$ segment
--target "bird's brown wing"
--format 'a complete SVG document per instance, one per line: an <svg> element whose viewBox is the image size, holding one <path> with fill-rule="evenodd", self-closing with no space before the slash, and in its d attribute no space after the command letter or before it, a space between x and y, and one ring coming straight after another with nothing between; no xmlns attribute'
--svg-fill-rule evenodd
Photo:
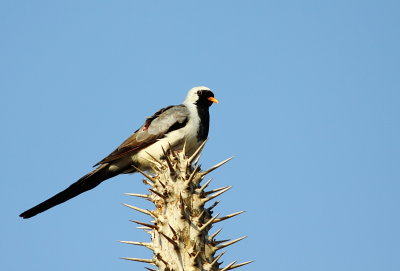
<svg viewBox="0 0 400 271"><path fill-rule="evenodd" d="M159 139L163 138L168 133L184 126L188 120L189 112L185 105L179 105L177 106L169 106L158 111L152 116L146 119L145 123L110 154L102 160L93 166L96 166L112 162L126 156L139 151L154 143Z"/></svg>

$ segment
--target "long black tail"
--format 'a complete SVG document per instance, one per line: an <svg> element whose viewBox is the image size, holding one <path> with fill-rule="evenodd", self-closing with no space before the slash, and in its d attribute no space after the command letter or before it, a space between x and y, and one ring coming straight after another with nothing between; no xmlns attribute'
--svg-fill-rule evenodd
<svg viewBox="0 0 400 271"><path fill-rule="evenodd" d="M43 202L28 210L18 215L24 219L32 217L51 208L68 200L82 193L92 189L97 186L102 182L118 174L119 173L111 172L110 173L108 164L105 164L87 174L71 185L66 189Z"/></svg>

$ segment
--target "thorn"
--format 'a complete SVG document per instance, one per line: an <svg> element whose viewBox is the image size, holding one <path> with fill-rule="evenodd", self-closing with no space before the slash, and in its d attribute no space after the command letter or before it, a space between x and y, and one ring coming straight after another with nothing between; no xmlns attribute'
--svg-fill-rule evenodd
<svg viewBox="0 0 400 271"><path fill-rule="evenodd" d="M220 249L224 248L240 241L246 238L247 238L247 236L243 236L243 237L238 238L234 240L227 242L221 245L215 247L215 251L219 250Z"/></svg>
<svg viewBox="0 0 400 271"><path fill-rule="evenodd" d="M210 211L217 206L220 202L221 201L217 201L213 203L208 209Z"/></svg>
<svg viewBox="0 0 400 271"><path fill-rule="evenodd" d="M162 261L166 266L168 268L169 265L168 262L163 259L160 253L158 253L154 255L156 256L158 260Z"/></svg>
<svg viewBox="0 0 400 271"><path fill-rule="evenodd" d="M143 179L143 183L146 185L148 185L152 187L154 187L154 184L150 181L146 179Z"/></svg>
<svg viewBox="0 0 400 271"><path fill-rule="evenodd" d="M161 161L153 156L153 155L146 151L146 154L154 160L153 163L156 162L154 163L160 165L158 166L162 166L162 165Z"/></svg>
<svg viewBox="0 0 400 271"><path fill-rule="evenodd" d="M152 189L149 189L149 191L155 194L161 198L164 199L168 198L167 197L160 193Z"/></svg>
<svg viewBox="0 0 400 271"><path fill-rule="evenodd" d="M198 220L200 220L203 215L204 215L205 211L204 209L197 217Z"/></svg>
<svg viewBox="0 0 400 271"><path fill-rule="evenodd" d="M213 234L208 237L208 240L211 241L222 231L222 228L218 230Z"/></svg>
<svg viewBox="0 0 400 271"><path fill-rule="evenodd" d="M198 251L193 258L193 260L195 263L200 254L200 251Z"/></svg>
<svg viewBox="0 0 400 271"><path fill-rule="evenodd" d="M165 190L166 186L162 181L158 179L157 181Z"/></svg>
<svg viewBox="0 0 400 271"><path fill-rule="evenodd" d="M156 217L151 211L147 210L137 207L127 204L123 203L124 206L128 207L137 211L148 215L154 218L156 218Z"/></svg>
<svg viewBox="0 0 400 271"><path fill-rule="evenodd" d="M130 221L143 226L148 227L148 228L157 230L159 228L155 225L146 223L134 220L128 220Z"/></svg>
<svg viewBox="0 0 400 271"><path fill-rule="evenodd" d="M241 263L239 264L233 265L227 270L231 270L237 268L238 268L251 263L255 261L248 261L246 262Z"/></svg>
<svg viewBox="0 0 400 271"><path fill-rule="evenodd" d="M221 222L222 221L236 216L241 214L245 212L246 211L239 211L241 212L237 212L223 217L216 219L215 223Z"/></svg>
<svg viewBox="0 0 400 271"><path fill-rule="evenodd" d="M204 229L213 223L214 223L214 222L220 214L218 214L209 220L199 228L199 232L205 231L204 230Z"/></svg>
<svg viewBox="0 0 400 271"><path fill-rule="evenodd" d="M193 246L193 251L198 251L197 245L198 245L196 241Z"/></svg>
<svg viewBox="0 0 400 271"><path fill-rule="evenodd" d="M120 259L122 259L131 261L135 261L140 262L152 264L154 263L154 260L153 259L149 259L133 258L126 258L124 257Z"/></svg>
<svg viewBox="0 0 400 271"><path fill-rule="evenodd" d="M185 174L188 175L189 173L189 171L191 167L187 161L186 160L185 170Z"/></svg>
<svg viewBox="0 0 400 271"><path fill-rule="evenodd" d="M201 185L203 186L199 188L199 193L203 192L205 188L206 189L210 183L213 179L212 178L210 179L203 185Z"/></svg>
<svg viewBox="0 0 400 271"><path fill-rule="evenodd" d="M215 193L212 195L201 200L204 202L207 202L217 197L226 192L233 187L231 186L227 186L222 188L216 189L214 190L219 190L219 192ZM213 192L211 191L210 191L211 193Z"/></svg>
<svg viewBox="0 0 400 271"><path fill-rule="evenodd" d="M193 163L196 167L197 166L199 161L201 157L201 155L200 153Z"/></svg>
<svg viewBox="0 0 400 271"><path fill-rule="evenodd" d="M211 267L213 267L217 262L226 252L225 251L223 252L216 257L210 264Z"/></svg>
<svg viewBox="0 0 400 271"><path fill-rule="evenodd" d="M145 157L142 157L143 159L153 164L157 167L161 167L161 164L159 162L152 159L149 159Z"/></svg>
<svg viewBox="0 0 400 271"><path fill-rule="evenodd" d="M231 267L238 261L233 261L233 262L229 264L224 268L219 271L227 271L231 269Z"/></svg>
<svg viewBox="0 0 400 271"><path fill-rule="evenodd" d="M201 172L201 175L204 176L208 174L218 168L232 159L234 158L232 157L229 158L221 162L207 170L203 172Z"/></svg>
<svg viewBox="0 0 400 271"><path fill-rule="evenodd" d="M220 191L225 189L229 187L232 188L232 186L226 186L224 187L223 187L215 189L205 192L205 195L209 195Z"/></svg>
<svg viewBox="0 0 400 271"><path fill-rule="evenodd" d="M182 218L185 218L186 217L185 210L185 205L184 201L182 197L182 194L180 194L180 199L179 197L180 203L180 209Z"/></svg>
<svg viewBox="0 0 400 271"><path fill-rule="evenodd" d="M149 232L151 229L152 231L152 229L148 227L140 226L141 227L136 227L137 229L141 229L147 232Z"/></svg>
<svg viewBox="0 0 400 271"><path fill-rule="evenodd" d="M193 154L188 160L188 163L191 164L192 164L193 160L195 160L195 159L203 149L208 140L207 138L197 149Z"/></svg>
<svg viewBox="0 0 400 271"><path fill-rule="evenodd" d="M146 173L140 169L136 167L133 165L132 166L133 168L139 172L149 180L153 183L157 182L156 181L156 179Z"/></svg>
<svg viewBox="0 0 400 271"><path fill-rule="evenodd" d="M176 242L172 239L163 233L161 232L159 233L172 244L177 251L179 248L178 243Z"/></svg>
<svg viewBox="0 0 400 271"><path fill-rule="evenodd" d="M197 165L186 182L189 183L191 183L193 180L197 172L198 173L200 169L199 165L198 167Z"/></svg>
<svg viewBox="0 0 400 271"><path fill-rule="evenodd" d="M216 245L220 245L218 244L224 243L230 241L230 239L225 239L227 240L221 240L217 241L215 240L212 242Z"/></svg>
<svg viewBox="0 0 400 271"><path fill-rule="evenodd" d="M125 195L138 197L142 198L149 199L149 195L142 194L130 193L124 193Z"/></svg>
<svg viewBox="0 0 400 271"><path fill-rule="evenodd" d="M176 232L171 225L168 224L168 225L172 232L174 236L173 239L177 239L177 233Z"/></svg>
<svg viewBox="0 0 400 271"><path fill-rule="evenodd" d="M174 174L176 173L174 167L173 169L172 163L169 158L164 148L161 145L161 148L165 157L165 160L167 164L169 169L170 169L170 173Z"/></svg>
<svg viewBox="0 0 400 271"><path fill-rule="evenodd" d="M178 158L178 157L175 152L174 152L172 147L169 141L168 143L170 152L172 156L176 159Z"/></svg>
<svg viewBox="0 0 400 271"><path fill-rule="evenodd" d="M147 234L152 235L153 234L153 230L151 228L145 227L135 227L138 229L144 230Z"/></svg>
<svg viewBox="0 0 400 271"><path fill-rule="evenodd" d="M186 139L185 139L182 150L183 157L187 156L186 155L186 143L187 145Z"/></svg>
<svg viewBox="0 0 400 271"><path fill-rule="evenodd" d="M168 143L169 148L171 155L173 152L172 151L173 149L171 144L168 140L167 144Z"/></svg>
<svg viewBox="0 0 400 271"><path fill-rule="evenodd" d="M150 249L153 250L153 247L151 243L140 242L130 241L118 241L125 244L129 244L133 245L142 246Z"/></svg>

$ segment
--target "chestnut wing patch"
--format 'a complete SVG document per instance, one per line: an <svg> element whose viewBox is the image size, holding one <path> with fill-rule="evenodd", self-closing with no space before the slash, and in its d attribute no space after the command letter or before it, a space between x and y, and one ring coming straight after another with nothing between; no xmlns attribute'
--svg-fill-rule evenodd
<svg viewBox="0 0 400 271"><path fill-rule="evenodd" d="M94 166L97 166L101 164L109 163L141 150L154 143L159 139L163 138L169 132L182 128L187 123L189 115L188 109L183 104L178 106L169 106L158 111L152 116L146 119L145 123L127 139L116 149L110 154Z"/></svg>

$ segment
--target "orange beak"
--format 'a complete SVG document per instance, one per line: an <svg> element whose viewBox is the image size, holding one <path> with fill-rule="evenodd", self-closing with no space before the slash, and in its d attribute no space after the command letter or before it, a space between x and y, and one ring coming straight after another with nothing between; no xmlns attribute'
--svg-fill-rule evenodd
<svg viewBox="0 0 400 271"><path fill-rule="evenodd" d="M209 97L208 100L214 103L219 103L219 102L216 98L212 97Z"/></svg>

